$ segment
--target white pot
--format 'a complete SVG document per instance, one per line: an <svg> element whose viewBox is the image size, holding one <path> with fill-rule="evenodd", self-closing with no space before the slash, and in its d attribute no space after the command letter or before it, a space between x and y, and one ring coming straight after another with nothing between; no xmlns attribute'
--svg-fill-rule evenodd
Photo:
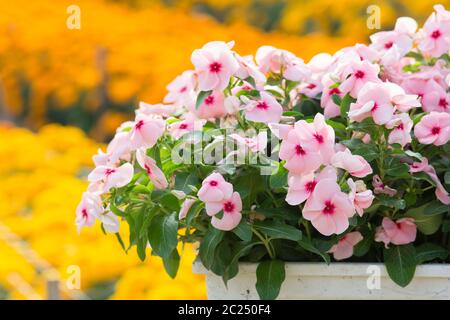
<svg viewBox="0 0 450 320"><path fill-rule="evenodd" d="M435 264L421 265L417 267L413 281L407 287L402 288L394 283L389 277L383 264L357 263L332 263L328 265L321 263L286 263L286 277L279 294L278 299L450 299L450 264ZM208 299L213 300L231 299L242 300L250 300L259 299L255 288L257 264L249 263L240 263L238 276L228 282L228 290L220 277L205 269L201 263L196 261L193 267L193 272L199 274L206 274L206 282Z"/></svg>

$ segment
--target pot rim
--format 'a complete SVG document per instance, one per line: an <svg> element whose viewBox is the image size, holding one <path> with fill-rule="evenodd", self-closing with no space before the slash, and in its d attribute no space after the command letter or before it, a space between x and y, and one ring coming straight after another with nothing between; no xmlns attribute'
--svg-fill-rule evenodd
<svg viewBox="0 0 450 320"><path fill-rule="evenodd" d="M352 277L359 276L366 277L374 272L373 267L379 267L381 277L388 277L386 269L383 263L333 262L328 265L323 262L285 262L286 277L300 276L321 276L326 277L347 276ZM432 263L428 264L418 265L414 277L450 278L450 263ZM239 262L239 274L247 275L250 274L256 274L257 263L243 262ZM193 264L193 273L197 274L214 275L211 271L207 270L199 260L195 260Z"/></svg>

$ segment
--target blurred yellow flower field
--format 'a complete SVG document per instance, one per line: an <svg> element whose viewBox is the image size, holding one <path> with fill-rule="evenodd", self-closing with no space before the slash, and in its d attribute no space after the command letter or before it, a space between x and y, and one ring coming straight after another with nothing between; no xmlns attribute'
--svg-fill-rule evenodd
<svg viewBox="0 0 450 320"><path fill-rule="evenodd" d="M46 297L45 273L39 273L42 264L47 263L59 272L61 280L61 288L66 298L71 298L71 292L65 283L71 277L69 266L79 266L81 273L81 290L95 298L108 297L106 293L114 293L110 298L125 299L166 299L189 298L196 299L205 298L205 290L202 277L191 274L191 264L195 255L192 248L185 248L180 272L176 280L172 280L165 274L161 261L155 258L141 264L135 252L130 252L126 255L113 235L104 236L98 225L78 235L74 224L74 212L86 184L82 179L91 164L90 155L94 153L99 146L87 137L78 128L49 125L44 127L36 134L24 129L0 127L0 156L3 160L0 165L0 251L0 286L8 298L21 298ZM8 233L13 234L26 242L43 261L42 263L31 255L21 256L22 251L17 249ZM21 282L31 285L32 290L28 292Z"/></svg>
<svg viewBox="0 0 450 320"><path fill-rule="evenodd" d="M18 0L12 5L7 0L0 0L0 104L15 122L35 129L47 122L71 123L90 131L95 138L102 139L131 114L138 100L156 103L165 95L165 87L177 74L190 67L190 53L196 48L211 40L235 40L237 49L245 54L254 53L260 45L269 44L290 50L306 59L323 50L332 52L343 46L355 42L353 37L334 38L318 35L299 37L276 34L266 34L240 22L224 26L205 16L191 16L181 9L169 8L156 4L140 9L134 9L124 4L120 5L101 0L90 1L80 0L76 2L81 11L81 30L69 30L66 26L66 9L72 2L67 0L57 1L46 0L34 1Z"/></svg>

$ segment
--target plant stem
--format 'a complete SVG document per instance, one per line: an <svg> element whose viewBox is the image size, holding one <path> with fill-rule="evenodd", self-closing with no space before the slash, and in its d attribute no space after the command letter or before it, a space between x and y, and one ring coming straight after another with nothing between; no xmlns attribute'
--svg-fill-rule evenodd
<svg viewBox="0 0 450 320"><path fill-rule="evenodd" d="M266 248L271 259L275 259L275 254L273 248L270 243L270 240L265 237L258 231L253 227L252 226L252 230L255 235L260 239Z"/></svg>

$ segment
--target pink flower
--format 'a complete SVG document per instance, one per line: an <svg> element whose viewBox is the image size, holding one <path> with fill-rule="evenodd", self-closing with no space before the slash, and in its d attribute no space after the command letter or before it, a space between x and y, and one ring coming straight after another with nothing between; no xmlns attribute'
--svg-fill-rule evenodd
<svg viewBox="0 0 450 320"><path fill-rule="evenodd" d="M432 13L425 23L423 27L419 32L419 43L418 48L425 54L434 57L438 57L443 54L449 51L450 47L450 21L445 21L441 20L445 10L441 10L439 17L436 13Z"/></svg>
<svg viewBox="0 0 450 320"><path fill-rule="evenodd" d="M120 160L124 160L128 161L130 158L131 149L132 149L130 141L130 132L117 132L113 139L112 139L108 145L105 154L100 149L98 154L93 157L93 160L96 166L105 165L116 165Z"/></svg>
<svg viewBox="0 0 450 320"><path fill-rule="evenodd" d="M79 233L83 227L90 227L94 225L96 218L103 214L104 210L99 196L87 192L83 193L81 201L77 207L76 212L76 223Z"/></svg>
<svg viewBox="0 0 450 320"><path fill-rule="evenodd" d="M450 113L445 113L431 112L431 113L423 117L415 127L414 129L414 133L419 142L423 144L433 144L437 146L443 145L447 143L450 139Z"/></svg>
<svg viewBox="0 0 450 320"><path fill-rule="evenodd" d="M201 105L196 109L194 105L189 108L191 112L201 119L206 119L219 118L224 117L227 113L224 104L224 94L219 91L215 91L206 97Z"/></svg>
<svg viewBox="0 0 450 320"><path fill-rule="evenodd" d="M308 123L302 120L298 121L295 125L295 129L297 130L302 146L308 149L313 149L318 151L322 157L324 163L329 164L334 153L335 133L332 127L326 124L325 120L322 114L317 113L312 123Z"/></svg>
<svg viewBox="0 0 450 320"><path fill-rule="evenodd" d="M384 64L389 64L392 62L397 61L408 53L412 49L413 41L412 37L417 29L417 24L413 18L403 17L397 20L394 31L386 31L378 32L370 36L372 44L371 47L383 55L381 59Z"/></svg>
<svg viewBox="0 0 450 320"><path fill-rule="evenodd" d="M374 193L377 194L385 194L391 197L395 195L397 192L397 190L389 187L384 184L381 179L378 175L374 175L372 180L372 184L374 188Z"/></svg>
<svg viewBox="0 0 450 320"><path fill-rule="evenodd" d="M339 87L342 92L346 93L350 92L353 97L357 97L360 90L367 82L379 82L381 81L378 76L380 70L378 65L371 63L367 61L358 61L352 60L346 68L346 72L344 74L344 80Z"/></svg>
<svg viewBox="0 0 450 320"><path fill-rule="evenodd" d="M250 77L254 79L256 83L260 84L261 83L262 84L266 82L266 78L264 74L260 71L256 65L254 64L252 56L246 56L242 57L236 54L235 55L235 56L239 64L239 68L236 72L235 76L243 80L244 80Z"/></svg>
<svg viewBox="0 0 450 320"><path fill-rule="evenodd" d="M129 163L125 163L119 167L107 166L99 166L94 169L88 176L88 181L94 183L98 184L103 193L109 191L110 189L115 187L118 188L122 187L126 185L132 180L134 171L133 166Z"/></svg>
<svg viewBox="0 0 450 320"><path fill-rule="evenodd" d="M408 244L412 242L416 239L417 229L413 218L402 218L394 222L390 218L384 217L381 226L377 228L375 236L375 241L384 243L386 248L388 248L388 244L391 243L395 245L403 245Z"/></svg>
<svg viewBox="0 0 450 320"><path fill-rule="evenodd" d="M290 173L288 177L288 192L286 198L286 202L291 205L298 205L304 202L310 197L316 186L319 181L324 179L328 179L336 181L337 179L336 169L330 166L326 166L318 175L311 173L304 175L292 174Z"/></svg>
<svg viewBox="0 0 450 320"><path fill-rule="evenodd" d="M143 115L144 114L137 114L133 127L130 133L130 140L131 144L134 149L138 149L143 147L150 148L154 146L159 138L163 135L165 128L165 124L164 120L156 117Z"/></svg>
<svg viewBox="0 0 450 320"><path fill-rule="evenodd" d="M366 176L372 173L372 169L369 164L362 156L356 155L351 154L350 150L346 149L347 150L338 152L332 157L331 162L333 166L343 169L350 173L353 176L361 178Z"/></svg>
<svg viewBox="0 0 450 320"><path fill-rule="evenodd" d="M120 222L118 218L115 214L111 212L107 212L99 216L99 219L101 222L105 231L109 233L115 233L119 232L120 226Z"/></svg>
<svg viewBox="0 0 450 320"><path fill-rule="evenodd" d="M187 198L183 203L180 209L179 214L179 220L184 219L192 206L196 201L195 199L191 198Z"/></svg>
<svg viewBox="0 0 450 320"><path fill-rule="evenodd" d="M248 148L253 152L262 152L266 149L267 143L267 132L261 132L255 137L251 138L247 137L243 137L238 134L230 134L229 136L237 142L238 144L239 149L244 148Z"/></svg>
<svg viewBox="0 0 450 320"><path fill-rule="evenodd" d="M277 73L281 72L282 66L286 65L286 59L295 57L296 56L287 51L278 49L274 47L270 46L263 46L258 49L255 58L258 65L262 73L266 73L270 72Z"/></svg>
<svg viewBox="0 0 450 320"><path fill-rule="evenodd" d="M322 158L318 151L314 149L309 149L303 145L297 128L289 131L287 138L282 141L280 148L279 156L281 160L286 160L284 167L292 173L297 174L306 174L314 171L320 167L322 163Z"/></svg>
<svg viewBox="0 0 450 320"><path fill-rule="evenodd" d="M202 181L202 186L198 192L198 196L200 200L207 203L210 202L220 202L231 197L233 192L233 187L230 183L226 182L222 175L219 173L214 172ZM207 213L211 215L209 211L207 206Z"/></svg>
<svg viewBox="0 0 450 320"><path fill-rule="evenodd" d="M194 50L191 56L191 60L195 68L195 70L198 75L198 88L202 91L216 90L221 91L225 89L228 86L230 79L238 69L239 65L231 50L230 50L234 43L227 43L219 41L214 41L206 44L200 49Z"/></svg>
<svg viewBox="0 0 450 320"><path fill-rule="evenodd" d="M411 142L411 135L410 133L413 126L413 122L407 113L402 113L397 115L394 115L393 119L386 124L386 128L392 129L388 137L388 143L393 144L397 143L403 146Z"/></svg>
<svg viewBox="0 0 450 320"><path fill-rule="evenodd" d="M360 242L363 238L360 232L357 231L345 234L339 241L337 244L333 245L331 249L327 252L333 253L334 260L341 260L349 258L353 255L354 246Z"/></svg>
<svg viewBox="0 0 450 320"><path fill-rule="evenodd" d="M391 96L390 87L384 83L367 82L360 90L356 102L351 104L348 114L349 118L353 121L360 122L369 117L373 117L374 122L377 124L382 125L391 120L394 112L394 107L391 101Z"/></svg>
<svg viewBox="0 0 450 320"><path fill-rule="evenodd" d="M223 215L220 219L215 216L212 217L211 224L217 229L225 231L229 231L233 229L240 223L242 216L241 212L242 210L242 203L241 198L238 192L234 192L231 197L228 198L219 203L207 203L206 205L210 204L214 204L214 209L210 208L210 212L216 212L214 215L223 210Z"/></svg>
<svg viewBox="0 0 450 320"><path fill-rule="evenodd" d="M371 190L358 191L357 186L354 181L350 178L347 181L349 188L350 186L350 191L349 196L350 200L353 204L359 216L363 215L365 209L369 208L371 206L374 199L374 196Z"/></svg>
<svg viewBox="0 0 450 320"><path fill-rule="evenodd" d="M173 105L157 104L148 104L144 102L141 101L139 104L139 109L135 112L138 114L143 114L147 116L151 116L153 115L157 116L168 117L172 115L175 111L175 106Z"/></svg>
<svg viewBox="0 0 450 320"><path fill-rule="evenodd" d="M277 123L269 123L268 125L272 133L279 139L283 140L287 138L289 133L293 128L293 127L294 126L285 124Z"/></svg>
<svg viewBox="0 0 450 320"><path fill-rule="evenodd" d="M205 122L205 120L198 120L192 113L188 113L183 120L173 123L168 126L168 132L169 130L171 136L175 139L179 139L181 137L185 134L194 131L201 131Z"/></svg>
<svg viewBox="0 0 450 320"><path fill-rule="evenodd" d="M152 158L146 155L146 152L141 149L136 151L136 159L139 165L146 171L149 178L154 185L156 189L164 189L168 187L168 182L162 170L157 166L156 161Z"/></svg>
<svg viewBox="0 0 450 320"><path fill-rule="evenodd" d="M427 173L434 182L436 186L435 194L438 200L447 205L450 205L450 195L442 184L437 175L436 171L433 166L429 165L427 158L423 158L421 162L414 162L410 167L410 172L412 173L419 172L423 172Z"/></svg>
<svg viewBox="0 0 450 320"><path fill-rule="evenodd" d="M450 94L446 92L444 88L434 80L429 80L426 85L425 89L426 93L423 97L422 101L423 103L423 107L424 111L429 112L435 111L440 112L445 112L450 113Z"/></svg>
<svg viewBox="0 0 450 320"><path fill-rule="evenodd" d="M332 118L340 115L340 107L333 102L332 95L336 95L342 98L344 94L339 88L335 86L335 82L328 77L323 77L322 81L323 89L321 100L321 106L324 110L324 116L327 118Z"/></svg>
<svg viewBox="0 0 450 320"><path fill-rule="evenodd" d="M195 96L195 86L196 82L195 75L193 71L189 70L190 71L185 71L180 75L175 78L167 87L168 92L163 101L166 103L173 104L177 106L182 106L187 107L195 104L196 97Z"/></svg>
<svg viewBox="0 0 450 320"><path fill-rule="evenodd" d="M282 107L273 96L263 90L260 94L261 98L257 100L251 100L247 105L245 111L245 115L246 119L254 122L271 123L271 122L276 123L280 121L283 111Z"/></svg>
<svg viewBox="0 0 450 320"><path fill-rule="evenodd" d="M330 179L324 179L318 182L312 194L306 202L303 211L303 217L307 220L311 221L312 225L322 234L328 236L334 234L339 234L345 231L349 225L349 218L353 216L355 212L355 209L351 203L348 196L342 192L338 184L334 181Z"/></svg>

